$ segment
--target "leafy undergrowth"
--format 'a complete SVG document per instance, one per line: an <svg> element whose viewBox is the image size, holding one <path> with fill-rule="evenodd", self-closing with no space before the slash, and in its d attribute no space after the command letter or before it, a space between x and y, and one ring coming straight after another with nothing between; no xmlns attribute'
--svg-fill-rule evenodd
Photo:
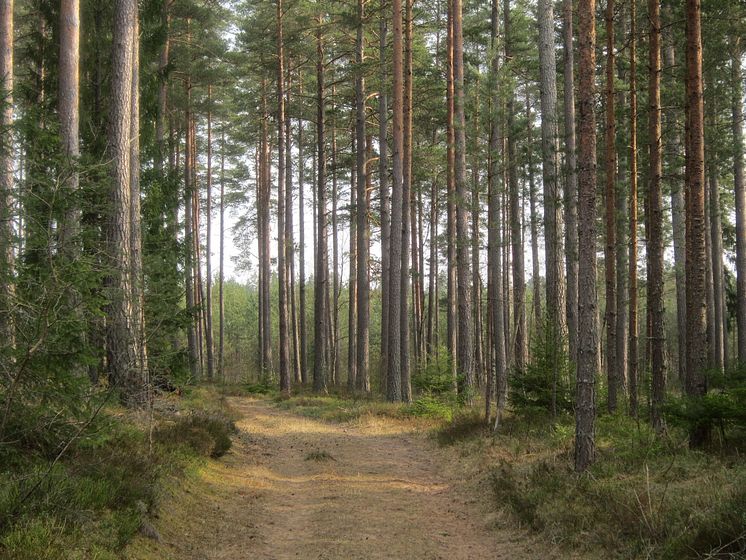
<svg viewBox="0 0 746 560"><path fill-rule="evenodd" d="M169 397L156 401L151 441L150 423L148 414L130 412L114 406L105 407L68 447L59 460L32 447L5 447L0 473L0 557L26 560L94 558L100 560L119 558L120 549L139 531L147 532L149 516L156 511L159 498L168 484L196 472L207 459L225 453L229 447L233 425L217 392L209 387L188 391L183 398Z"/></svg>
<svg viewBox="0 0 746 560"><path fill-rule="evenodd" d="M667 436L659 438L646 425L622 416L607 416L599 419L597 430L597 461L588 474L578 475L571 471L574 427L570 418L564 418L551 429L546 419L509 418L489 446L480 446L492 467L491 478L498 508L507 509L518 523L539 532L551 541L568 549L602 551L606 558L743 558L746 553L746 465L737 452L720 450L694 451L688 449L685 433L672 429ZM467 417L462 431L469 432L471 423ZM462 443L466 447L475 445L467 439Z"/></svg>

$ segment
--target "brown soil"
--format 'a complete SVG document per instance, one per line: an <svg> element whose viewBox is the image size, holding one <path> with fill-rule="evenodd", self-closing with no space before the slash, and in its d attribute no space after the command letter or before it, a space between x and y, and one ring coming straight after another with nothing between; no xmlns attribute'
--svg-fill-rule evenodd
<svg viewBox="0 0 746 560"><path fill-rule="evenodd" d="M474 467L464 467L454 451L439 449L435 443L394 421L374 418L346 424L332 424L301 417L274 407L271 402L231 397L230 406L240 414L239 434L230 453L220 461L214 461L165 500L156 526L160 534L160 542L140 536L127 551L128 558L142 560L153 558L189 560L224 559L397 559L458 560L550 558L561 556L518 530L508 528L495 513L484 477L474 476Z"/></svg>

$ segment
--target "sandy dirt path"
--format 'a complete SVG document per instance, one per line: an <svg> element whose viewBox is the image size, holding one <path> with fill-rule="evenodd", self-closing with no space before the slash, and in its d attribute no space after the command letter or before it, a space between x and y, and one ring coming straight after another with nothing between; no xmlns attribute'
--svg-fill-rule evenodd
<svg viewBox="0 0 746 560"><path fill-rule="evenodd" d="M496 518L489 511L487 494L451 465L432 441L382 420L347 424L332 424L309 419L279 409L265 401L231 397L229 405L241 415L233 448L227 456L210 464L196 481L188 482L171 500L167 500L156 523L161 537L160 543L140 537L129 553L130 558L174 558L191 560L224 559L372 559L474 560L489 559L551 558L556 555L544 546L527 538L523 533L496 527Z"/></svg>

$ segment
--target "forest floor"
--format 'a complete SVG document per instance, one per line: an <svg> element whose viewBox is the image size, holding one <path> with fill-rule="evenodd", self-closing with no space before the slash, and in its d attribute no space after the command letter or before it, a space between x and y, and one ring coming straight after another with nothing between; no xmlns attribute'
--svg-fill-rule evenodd
<svg viewBox="0 0 746 560"><path fill-rule="evenodd" d="M159 539L138 536L126 552L131 560L163 559L206 560L255 558L262 559L488 559L565 558L569 557L518 529L495 512L493 492L484 476L477 476L478 466L466 464L456 449L440 447L411 421L370 416L335 424L283 410L270 400L230 396L227 403L238 418L233 448L223 459L209 462L198 475L182 482L162 503L155 523Z"/></svg>

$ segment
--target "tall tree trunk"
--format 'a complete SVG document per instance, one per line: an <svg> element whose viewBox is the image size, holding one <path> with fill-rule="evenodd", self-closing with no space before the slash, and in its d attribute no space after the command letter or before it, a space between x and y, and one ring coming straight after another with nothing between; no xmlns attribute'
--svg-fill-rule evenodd
<svg viewBox="0 0 746 560"><path fill-rule="evenodd" d="M207 161L206 184L206 253L205 257L206 267L206 303L204 311L206 320L205 338L207 363L207 377L210 381L214 379L214 350L213 329L212 288L212 109L211 105L212 97L212 87L208 83L207 134Z"/></svg>
<svg viewBox="0 0 746 560"><path fill-rule="evenodd" d="M79 175L76 161L80 154L79 145L79 79L80 35L80 7L79 0L62 0L60 4L60 45L59 68L59 93L60 136L63 156L66 160L65 181L65 197L69 200L73 200L79 185ZM63 222L60 226L60 245L63 252L73 258L78 254L78 237L80 226L80 211L76 204L69 204Z"/></svg>
<svg viewBox="0 0 746 560"><path fill-rule="evenodd" d="M532 264L533 308L534 322L534 332L538 333L541 328L542 318L541 294L540 283L541 285L538 239L538 233L539 219L536 207L537 203L537 192L534 175L533 154L533 141L532 136L533 128L531 119L532 117L530 107L530 96L527 88L526 96L527 138L527 173L529 184L530 229Z"/></svg>
<svg viewBox="0 0 746 560"><path fill-rule="evenodd" d="M555 373L554 386L559 366L559 360L563 349L566 330L565 278L563 266L562 205L562 192L559 181L559 143L557 108L556 57L554 19L554 0L539 0L538 12L539 36L540 86L543 184L544 204L544 220L546 255L546 304L548 320L547 326L551 331L553 369ZM555 406L553 397L553 411Z"/></svg>
<svg viewBox="0 0 746 560"><path fill-rule="evenodd" d="M471 264L472 268L471 285L472 317L472 327L474 335L474 349L473 362L475 385L483 386L483 356L482 321L480 262L480 253L481 239L479 215L481 210L480 197L480 144L479 83L480 79L479 74L476 79L474 96L473 136L474 140L472 146L473 155L472 164L471 207Z"/></svg>
<svg viewBox="0 0 746 560"><path fill-rule="evenodd" d="M735 38L733 43L734 49L732 60L733 87L732 110L732 126L734 142L733 156L734 160L733 166L736 216L736 264L737 286L737 325L738 337L737 341L738 359L741 364L746 363L746 185L744 181L744 163L743 116L743 93L741 64L742 50L740 38Z"/></svg>
<svg viewBox="0 0 746 560"><path fill-rule="evenodd" d="M661 164L662 143L660 88L661 70L661 54L660 45L661 33L659 0L648 0L648 18L650 22L649 47L649 121L650 165L648 195L648 201L645 209L649 220L648 245L648 308L650 313L652 334L651 339L652 349L651 362L652 381L651 404L651 419L654 429L659 432L663 430L662 406L665 393L665 339L663 290L664 258L662 194L661 189L662 163Z"/></svg>
<svg viewBox="0 0 746 560"><path fill-rule="evenodd" d="M462 18L462 0L453 0L454 4L453 10L454 82L455 173L456 197L456 225L457 243L456 260L457 264L458 326L457 362L459 374L464 378L466 392L471 391L475 385L473 357L473 336L471 322L470 273L468 238L468 215L470 202L466 178L466 129L465 117L463 33Z"/></svg>
<svg viewBox="0 0 746 560"><path fill-rule="evenodd" d="M607 47L605 105L606 112L605 129L605 164L606 238L604 258L606 297L605 324L607 336L606 345L606 365L608 398L607 409L612 414L617 408L616 349L616 206L616 133L614 81L615 75L614 0L608 0L605 15Z"/></svg>
<svg viewBox="0 0 746 560"><path fill-rule="evenodd" d="M278 173L277 183L278 203L277 209L278 223L277 241L278 259L278 280L279 284L278 297L279 337L279 368L280 388L281 394L289 395L291 379L289 307L288 302L289 298L287 264L286 217L286 146L285 127L286 123L285 88L285 60L283 26L283 0L276 0L277 49L278 62L277 75L277 99Z"/></svg>
<svg viewBox="0 0 746 560"><path fill-rule="evenodd" d="M637 247L638 211L638 170L637 147L637 79L636 41L637 25L636 6L633 1L630 5L631 24L630 47L630 161L629 214L629 267L628 290L628 371L629 397L629 414L633 417L637 417L638 411L638 301L637 268L638 251Z"/></svg>
<svg viewBox="0 0 746 560"><path fill-rule="evenodd" d="M565 218L566 274L567 280L566 309L570 360L573 364L577 361L578 305L578 240L577 217L577 186L575 120L573 25L573 0L563 0L563 50L564 76L564 119L566 172L565 195Z"/></svg>
<svg viewBox="0 0 746 560"><path fill-rule="evenodd" d="M501 187L499 161L501 122L499 107L500 101L500 92L496 86L499 74L498 31L499 23L499 0L492 0L491 11L491 76L492 84L490 100L491 104L490 127L490 162L488 182L489 186L488 209L488 299L491 346L494 364L490 364L490 372L487 379L492 378L494 372L497 413L495 423L495 429L499 425L507 394L507 375L504 328L504 308L502 277L503 270L502 266L501 195ZM489 422L489 408L487 414Z"/></svg>
<svg viewBox="0 0 746 560"><path fill-rule="evenodd" d="M184 123L185 129L184 164L184 259L186 303L188 316L187 333L187 344L191 377L196 380L199 376L199 359L194 317L196 307L195 303L193 249L193 211L192 207L193 193L193 167L194 163L193 144L191 138L192 131L191 94L192 85L191 78L191 70L189 67L185 83L186 95L186 107ZM191 36L188 31L187 43L189 48Z"/></svg>
<svg viewBox="0 0 746 560"><path fill-rule="evenodd" d="M686 332L686 298L685 275L685 240L686 234L684 201L683 174L679 160L681 159L681 143L675 105L671 102L666 102L663 114L666 126L666 137L669 141L665 145L667 158L671 168L669 172L669 186L671 194L671 206L673 237L677 311L676 315L677 325L678 352L677 357L679 379L683 385L685 380ZM665 67L671 69L676 68L675 45L674 31L670 30L665 36L666 42L664 51ZM665 10L667 25L671 25L672 17L669 10ZM673 87L673 79L668 85Z"/></svg>
<svg viewBox="0 0 746 560"><path fill-rule="evenodd" d="M146 390L149 391L149 383L144 308L144 279L142 255L141 205L140 200L140 132L139 53L139 13L136 5L132 49L132 57L130 135L129 141L130 149L130 216L131 224L130 233L132 281L132 322L135 339L137 374L146 385ZM150 394L142 396L149 401Z"/></svg>
<svg viewBox="0 0 746 560"><path fill-rule="evenodd" d="M304 197L305 168L304 145L303 133L304 125L301 111L299 111L297 140L298 148L298 192L299 232L299 329L300 361L300 375L302 384L306 385L308 381L307 336L306 303L305 248L305 215L306 211ZM303 76L299 71L298 82L298 98L302 103L303 95Z"/></svg>
<svg viewBox="0 0 746 560"><path fill-rule="evenodd" d="M225 363L225 311L224 288L225 234L225 124L223 123L221 127L220 178L220 198L219 209L220 221L219 244L219 276L218 280L219 288L219 336L218 359L218 368L220 379L225 382L225 371L224 367Z"/></svg>
<svg viewBox="0 0 746 560"><path fill-rule="evenodd" d="M410 279L410 235L414 235L414 228L410 227L410 211L412 204L412 26L412 0L405 0L403 61L404 65L403 73L404 83L403 99L402 166L402 210L401 291L400 317L401 345L401 387L402 401L411 403L410 354L410 317L408 300Z"/></svg>
<svg viewBox="0 0 746 560"><path fill-rule="evenodd" d="M712 164L709 170L709 213L711 244L711 254L713 287L714 339L710 342L713 346L714 362L712 366L721 371L725 365L724 353L725 335L723 328L724 292L723 285L724 281L723 272L723 247L719 187L717 172L717 164ZM715 122L712 129L716 129Z"/></svg>
<svg viewBox="0 0 746 560"><path fill-rule="evenodd" d="M157 151L154 162L155 168L158 173L162 174L165 159L167 155L166 136L166 124L168 108L168 79L170 52L170 10L171 0L162 0L161 11L161 24L163 27L164 37L159 56L158 67L158 89L155 138Z"/></svg>
<svg viewBox="0 0 746 560"><path fill-rule="evenodd" d="M387 397L389 401L400 401L402 397L402 380L401 315L402 287L401 276L402 272L403 230L403 219L407 219L403 213L403 103L403 86L402 11L401 0L392 0L393 42L393 148L392 152L393 168L390 238L390 269L388 339L388 366Z"/></svg>
<svg viewBox="0 0 746 560"><path fill-rule="evenodd" d="M15 343L15 330L13 318L13 303L15 292L13 273L15 266L15 258L13 248L13 179L14 161L12 132L13 122L13 71L14 37L13 0L0 3L0 87L3 103L0 119L0 189L0 335L11 349Z"/></svg>
<svg viewBox="0 0 746 560"><path fill-rule="evenodd" d="M358 68L355 85L356 117L356 141L357 145L356 160L357 179L356 234L357 313L356 388L366 393L370 391L369 352L370 294L369 277L370 228L369 223L370 191L368 187L370 179L366 154L369 150L371 143L367 141L366 126L365 84L362 66L364 59L364 30L365 4L364 0L358 0L357 9L356 59Z"/></svg>
<svg viewBox="0 0 746 560"><path fill-rule="evenodd" d="M322 29L324 16L320 13L317 17L316 42L316 64L317 86L316 98L317 112L317 216L317 227L314 284L314 360L313 383L315 392L326 392L327 382L326 377L328 364L326 363L327 333L329 313L328 314L326 294L328 282L326 208L326 177L325 118L324 45Z"/></svg>
<svg viewBox="0 0 746 560"><path fill-rule="evenodd" d="M338 375L339 347L340 332L339 327L339 302L340 290L339 267L338 212L337 150L336 87L333 83L331 94L332 113L331 132L331 168L332 190L332 211L331 215L332 235L332 285L331 302L329 307L331 314L331 322L330 329L331 333L330 360L330 381L334 386L339 383Z"/></svg>
<svg viewBox="0 0 746 560"><path fill-rule="evenodd" d="M516 370L521 371L525 369L528 358L528 348L526 322L524 252L522 242L522 209L520 205L520 187L517 177L517 163L515 155L514 106L513 95L509 91L506 110L506 129L504 133L506 140L506 147L504 161L507 173L510 210L510 239L512 251L513 283L513 327L512 338L514 342L512 364ZM510 10L510 0L504 0L503 6L504 12L505 59L509 61L513 58Z"/></svg>
<svg viewBox="0 0 746 560"><path fill-rule="evenodd" d="M686 259L687 339L687 359L686 392L688 396L697 397L707 394L707 386L705 374L707 366L707 339L705 278L706 274L704 157L701 10L701 0L687 0L686 5L687 130L686 155L686 228L687 232ZM701 426L693 429L690 434L690 445L696 447L705 444L709 437L708 427Z"/></svg>
<svg viewBox="0 0 746 560"><path fill-rule="evenodd" d="M378 99L378 106L379 128L378 133L379 155L379 180L381 227L381 335L380 339L381 349L381 365L380 376L382 391L388 394L387 384L388 378L388 361L389 357L388 344L389 337L387 335L389 329L390 311L388 306L390 281L390 239L391 235L390 218L390 206L388 180L388 131L387 68L386 46L387 42L387 29L386 0L381 0L381 13L379 21L379 50L380 80L381 84Z"/></svg>
<svg viewBox="0 0 746 560"><path fill-rule="evenodd" d="M456 224L455 160L455 139L454 116L455 103L454 86L454 42L453 25L454 19L453 0L447 0L448 11L447 52L447 67L446 71L447 81L446 97L447 101L447 273L447 345L454 387L456 387L458 375L456 352L457 346L457 273L456 251L457 247Z"/></svg>
<svg viewBox="0 0 746 560"><path fill-rule="evenodd" d="M349 218L350 228L349 263L348 290L349 295L348 302L348 347L347 366L348 370L347 383L348 391L354 392L357 380L357 292L357 227L357 214L359 210L357 200L357 154L361 151L356 147L357 141L356 121L351 140L351 153L356 156L351 171Z"/></svg>
<svg viewBox="0 0 746 560"><path fill-rule="evenodd" d="M261 90L262 121L261 142L261 152L260 156L262 164L261 199L260 209L262 230L260 234L261 254L260 266L263 279L263 289L261 293L260 303L262 310L262 330L261 367L262 375L269 375L273 369L272 358L271 310L270 229L271 164L271 153L269 135L269 118L266 80L262 80Z"/></svg>
<svg viewBox="0 0 746 560"><path fill-rule="evenodd" d="M596 127L594 111L596 57L595 52L596 35L595 24L595 0L578 0L579 34L578 44L579 52L579 146L578 169L579 201L578 209L579 275L578 357L576 380L577 385L576 398L575 470L582 473L593 463L595 456L594 426L595 422L595 376L598 365L598 338L596 276Z"/></svg>
<svg viewBox="0 0 746 560"><path fill-rule="evenodd" d="M297 301L295 283L295 249L294 232L292 150L292 120L290 116L291 80L291 68L286 67L285 108L285 137L286 141L285 158L285 222L286 272L288 279L287 287L290 309L290 336L292 340L291 358L294 382L301 383L301 364Z"/></svg>
<svg viewBox="0 0 746 560"><path fill-rule="evenodd" d="M110 160L113 183L110 193L110 211L107 227L107 240L110 274L107 280L109 299L107 329L107 340L109 375L113 385L119 387L122 403L128 406L138 406L144 402L144 382L137 367L137 341L133 323L132 279L131 212L131 155L130 144L132 109L133 45L136 38L137 3L133 0L116 0L114 8L114 29L112 63L110 120L108 154Z"/></svg>

